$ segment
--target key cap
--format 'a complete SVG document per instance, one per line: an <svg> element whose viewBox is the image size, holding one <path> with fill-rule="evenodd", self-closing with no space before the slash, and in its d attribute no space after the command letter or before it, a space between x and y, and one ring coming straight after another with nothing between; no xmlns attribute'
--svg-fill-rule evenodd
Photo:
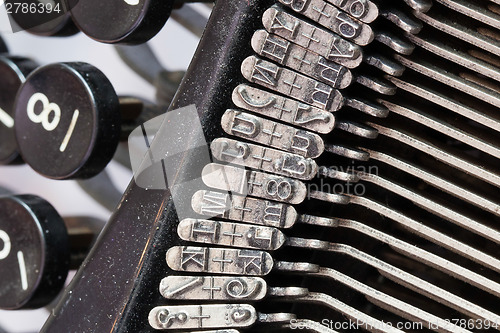
<svg viewBox="0 0 500 333"><path fill-rule="evenodd" d="M44 1L38 1L21 1L21 6L17 7L16 2L10 1L14 3L13 8L9 13L9 17L14 28L14 31L24 30L32 34L43 36L55 36L60 37L73 35L79 32L72 19L67 5L63 0Z"/></svg>
<svg viewBox="0 0 500 333"><path fill-rule="evenodd" d="M173 5L173 1L169 0L114 0L110 1L90 0L85 1L73 0L67 0L71 10L72 17L79 29L91 38L103 43L114 43L137 44L144 43L158 33L167 20Z"/></svg>
<svg viewBox="0 0 500 333"><path fill-rule="evenodd" d="M113 157L120 138L126 137L135 124L131 125L129 119L138 118L144 106L141 102L135 99L121 99L121 103L108 79L97 68L85 63L58 63L39 68L31 74L20 89L15 106L16 135L20 152L25 162L43 176L54 179L76 179L89 178L99 173Z"/></svg>
<svg viewBox="0 0 500 333"><path fill-rule="evenodd" d="M17 197L5 197L0 199L0 237L1 241L0 262L0 269L3 287L0 292L0 308L7 309L31 308L42 306L50 302L57 294L62 287L69 269L69 246L67 232L62 219L56 211L46 202L39 198L31 196L21 196Z"/></svg>
<svg viewBox="0 0 500 333"><path fill-rule="evenodd" d="M20 157L14 131L14 113L15 97L19 88L25 80L28 74L38 66L29 59L17 57L11 57L5 54L0 56L0 146L0 165L21 163L22 161Z"/></svg>
<svg viewBox="0 0 500 333"><path fill-rule="evenodd" d="M118 143L120 132L120 118L116 94L111 84L102 72L87 64L81 63L61 63L38 68L27 80L20 89L15 108L16 134L20 152L24 159L33 169L46 177L58 179L89 177L98 173L110 160Z"/></svg>
<svg viewBox="0 0 500 333"><path fill-rule="evenodd" d="M68 229L62 218L50 204L42 198L31 195L0 197L0 274L2 278L2 287L0 291L0 309L38 308L44 306L52 301L62 289L67 275L70 268L77 268L88 251L96 233L104 223L93 221L89 221L92 225L85 226L75 219L68 219Z"/></svg>

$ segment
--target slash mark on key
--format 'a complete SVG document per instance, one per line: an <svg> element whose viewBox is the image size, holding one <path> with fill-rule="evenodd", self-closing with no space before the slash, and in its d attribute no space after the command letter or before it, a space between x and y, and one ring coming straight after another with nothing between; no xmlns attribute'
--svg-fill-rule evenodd
<svg viewBox="0 0 500 333"><path fill-rule="evenodd" d="M4 124L5 126L9 128L13 128L14 124L14 120L7 112L0 108L0 122Z"/></svg>
<svg viewBox="0 0 500 333"><path fill-rule="evenodd" d="M24 255L22 251L18 251L17 255L19 264L21 280L22 289L27 291L28 287L27 274L25 261L24 259Z"/></svg>

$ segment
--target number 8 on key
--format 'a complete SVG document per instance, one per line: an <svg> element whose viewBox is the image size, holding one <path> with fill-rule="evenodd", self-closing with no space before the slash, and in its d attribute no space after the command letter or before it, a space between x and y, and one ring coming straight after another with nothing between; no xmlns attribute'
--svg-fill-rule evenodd
<svg viewBox="0 0 500 333"><path fill-rule="evenodd" d="M25 162L43 176L54 179L68 179L92 177L101 171L111 159L119 141L121 119L118 99L112 85L101 71L87 63L58 63L41 67L29 75L17 94L15 105L15 132L20 154Z"/></svg>

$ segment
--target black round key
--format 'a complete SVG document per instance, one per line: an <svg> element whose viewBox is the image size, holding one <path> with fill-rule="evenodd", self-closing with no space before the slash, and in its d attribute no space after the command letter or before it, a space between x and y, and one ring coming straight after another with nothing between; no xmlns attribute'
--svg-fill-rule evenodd
<svg viewBox="0 0 500 333"><path fill-rule="evenodd" d="M63 286L69 270L70 256L68 234L64 222L55 209L46 201L38 197L30 195L0 197L0 275L2 279L0 290L0 309L38 308L49 304L59 292Z"/></svg>
<svg viewBox="0 0 500 333"><path fill-rule="evenodd" d="M22 161L19 155L14 129L14 111L15 97L17 92L29 73L38 66L31 60L24 58L4 56L0 55L0 165L20 163Z"/></svg>
<svg viewBox="0 0 500 333"><path fill-rule="evenodd" d="M36 0L21 1L21 6L15 10L10 11L9 15L15 31L23 30L36 35L47 36L56 36L61 37L73 35L79 32L71 17L71 14L63 0L42 1Z"/></svg>
<svg viewBox="0 0 500 333"><path fill-rule="evenodd" d="M118 144L121 128L121 120L118 98L111 84L104 74L96 68L86 63L58 63L39 68L30 74L19 90L16 100L15 111L15 132L19 149L24 161L43 176L54 179L62 179L89 178L99 173L111 160Z"/></svg>
<svg viewBox="0 0 500 333"><path fill-rule="evenodd" d="M77 0L67 0L72 14L73 20L80 30L90 37L100 42L107 43L118 43L135 44L144 43L158 33L164 25L172 9L174 0L87 0L83 1Z"/></svg>

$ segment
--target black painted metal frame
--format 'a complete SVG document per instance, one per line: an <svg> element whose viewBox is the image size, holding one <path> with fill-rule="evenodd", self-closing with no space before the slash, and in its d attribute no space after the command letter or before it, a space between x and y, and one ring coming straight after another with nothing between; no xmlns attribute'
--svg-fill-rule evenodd
<svg viewBox="0 0 500 333"><path fill-rule="evenodd" d="M147 320L149 311L155 306L165 303L158 291L160 280L170 273L165 261L166 250L178 242L175 230L179 221L168 190L148 190L141 188L132 181L106 227L45 325L41 332L46 333L119 332L152 332ZM266 0L218 0L193 60L169 110L173 110L193 104L197 107L208 142L221 135L220 120L222 114L230 104L232 90L243 80L239 73L242 60L251 54L250 39L257 26L261 24L261 15L270 2ZM179 170L201 171L202 165L196 161L196 155L189 156L189 151L183 156L177 156L177 161L169 161ZM169 131L168 124L163 124L153 144L162 145L162 132ZM179 183L186 174L181 171L174 182ZM182 128L187 141L190 137L190 129ZM188 201L190 193L180 193Z"/></svg>

